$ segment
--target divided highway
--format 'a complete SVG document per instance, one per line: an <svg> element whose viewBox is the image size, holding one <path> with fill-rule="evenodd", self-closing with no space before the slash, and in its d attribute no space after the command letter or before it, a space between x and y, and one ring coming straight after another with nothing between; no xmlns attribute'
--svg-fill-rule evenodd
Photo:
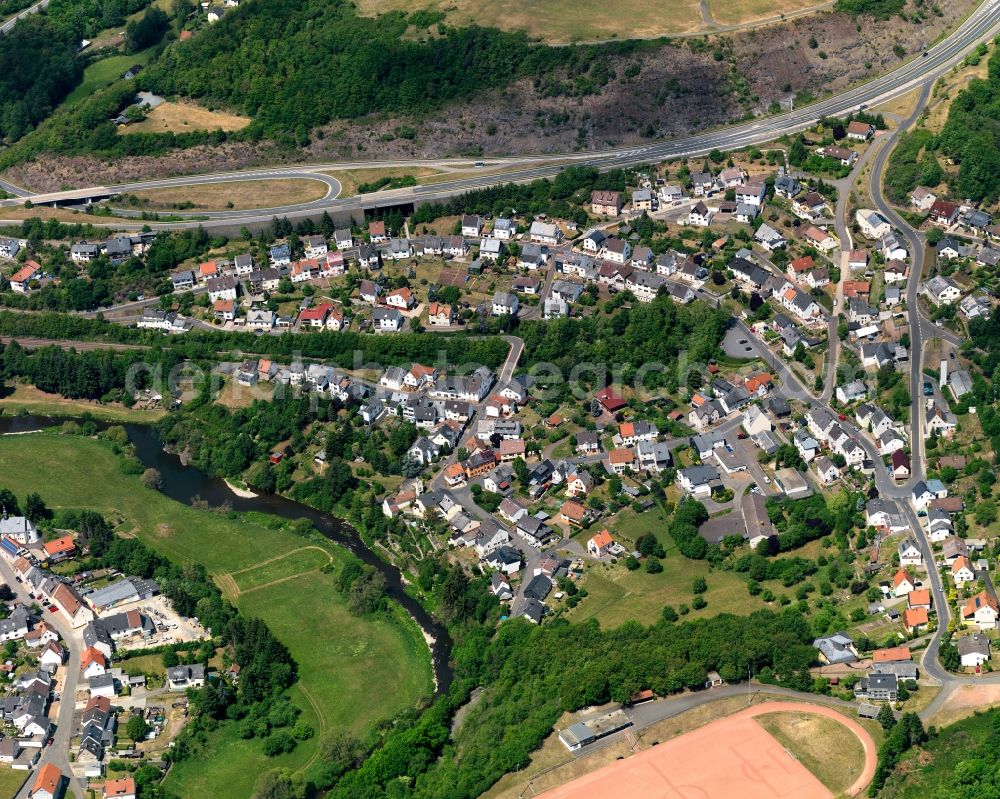
<svg viewBox="0 0 1000 799"><path fill-rule="evenodd" d="M157 188L233 182L256 179L291 179L312 178L326 183L329 189L324 199L252 211L224 211L195 214L175 214L203 219L170 223L166 227L222 226L264 224L276 215L300 218L324 211L341 215L376 206L445 199L461 193L506 182L525 182L542 177L551 177L570 162L605 169L655 162L671 158L696 156L716 149L727 150L765 144L782 135L807 129L821 116L844 115L865 106L881 103L902 95L921 85L929 85L966 55L976 45L991 38L1000 28L1000 0L987 0L947 38L894 71L841 94L788 113L745 124L637 147L586 154L572 154L492 160L491 164L525 165L502 175L480 175L356 197L334 199L340 188L337 181L319 170L328 169L446 163L423 160L260 169L214 175L190 176L34 195L9 185L6 190L28 196L35 204L81 200ZM17 204L21 201L0 201L0 206Z"/></svg>

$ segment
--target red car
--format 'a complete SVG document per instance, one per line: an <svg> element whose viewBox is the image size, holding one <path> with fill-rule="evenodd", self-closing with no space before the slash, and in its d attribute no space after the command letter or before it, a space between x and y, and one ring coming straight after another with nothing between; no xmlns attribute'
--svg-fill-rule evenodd
<svg viewBox="0 0 1000 799"><path fill-rule="evenodd" d="M840 414L838 417L840 421L846 421L847 418L846 415Z"/></svg>
<svg viewBox="0 0 1000 799"><path fill-rule="evenodd" d="M58 609L55 605L50 605L46 608L49 612L56 613Z"/></svg>

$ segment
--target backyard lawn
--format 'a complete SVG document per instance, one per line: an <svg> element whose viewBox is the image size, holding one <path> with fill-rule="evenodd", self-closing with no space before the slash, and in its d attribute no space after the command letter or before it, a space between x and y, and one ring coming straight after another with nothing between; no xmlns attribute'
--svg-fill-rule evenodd
<svg viewBox="0 0 1000 799"><path fill-rule="evenodd" d="M8 767L0 767L0 799L13 799L28 777L30 776L30 772L20 771L16 771Z"/></svg>
<svg viewBox="0 0 1000 799"><path fill-rule="evenodd" d="M666 529L666 518L661 509L657 508L638 515L630 509L622 511L608 526L613 535L629 547L640 536L648 532L654 533L667 553L662 560L663 572L655 574L648 574L643 567L635 571L628 571L622 561L614 565L607 563L591 567L580 584L589 594L575 609L568 611L567 617L575 622L594 617L605 627L616 627L629 619L649 624L658 620L665 604L679 611L681 605L691 606L693 598L692 584L695 577L704 577L709 588L704 596L708 606L699 611L692 610L688 617L713 616L723 612L746 614L766 606L758 597L751 597L741 576L729 571L711 571L705 560L691 560L681 555Z"/></svg>

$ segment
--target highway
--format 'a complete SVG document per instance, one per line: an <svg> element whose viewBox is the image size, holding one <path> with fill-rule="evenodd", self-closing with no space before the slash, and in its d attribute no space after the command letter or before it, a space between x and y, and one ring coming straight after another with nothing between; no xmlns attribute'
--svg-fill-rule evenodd
<svg viewBox="0 0 1000 799"><path fill-rule="evenodd" d="M225 211L173 215L207 218L168 223L169 228L257 225L269 222L276 214L293 220L326 211L341 216L375 206L441 200L460 193L505 182L523 182L553 176L569 162L605 169L656 162L671 158L696 156L716 149L727 150L765 144L783 135L808 129L819 117L841 115L904 95L914 88L931 84L980 42L990 39L1000 25L1000 0L988 0L948 37L892 72L842 93L787 113L744 124L636 147L585 154L565 154L490 161L523 166L501 175L476 175L429 185L405 188L342 199L331 197L337 181L319 171L357 166L419 165L436 162L426 160L335 164L263 169L189 176L33 195L15 187L10 187L36 203L71 201L160 188L259 179L290 179L313 178L326 183L330 190L320 200L252 211ZM3 201L0 205L13 205L19 201ZM130 223L119 223L117 227L128 227Z"/></svg>

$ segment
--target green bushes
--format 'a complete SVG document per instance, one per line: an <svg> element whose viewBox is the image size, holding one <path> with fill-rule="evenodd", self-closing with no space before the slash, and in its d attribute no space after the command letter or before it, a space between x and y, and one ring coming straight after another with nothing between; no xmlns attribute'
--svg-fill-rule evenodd
<svg viewBox="0 0 1000 799"><path fill-rule="evenodd" d="M909 205L909 193L919 185L935 187L943 180L944 174L933 151L934 138L930 131L920 128L908 133L903 133L890 158L890 163L884 177L884 185L886 193L893 202L902 205Z"/></svg>
<svg viewBox="0 0 1000 799"><path fill-rule="evenodd" d="M902 11L905 5L905 0L836 0L835 10L855 16L860 15L868 15L880 19L885 19Z"/></svg>

